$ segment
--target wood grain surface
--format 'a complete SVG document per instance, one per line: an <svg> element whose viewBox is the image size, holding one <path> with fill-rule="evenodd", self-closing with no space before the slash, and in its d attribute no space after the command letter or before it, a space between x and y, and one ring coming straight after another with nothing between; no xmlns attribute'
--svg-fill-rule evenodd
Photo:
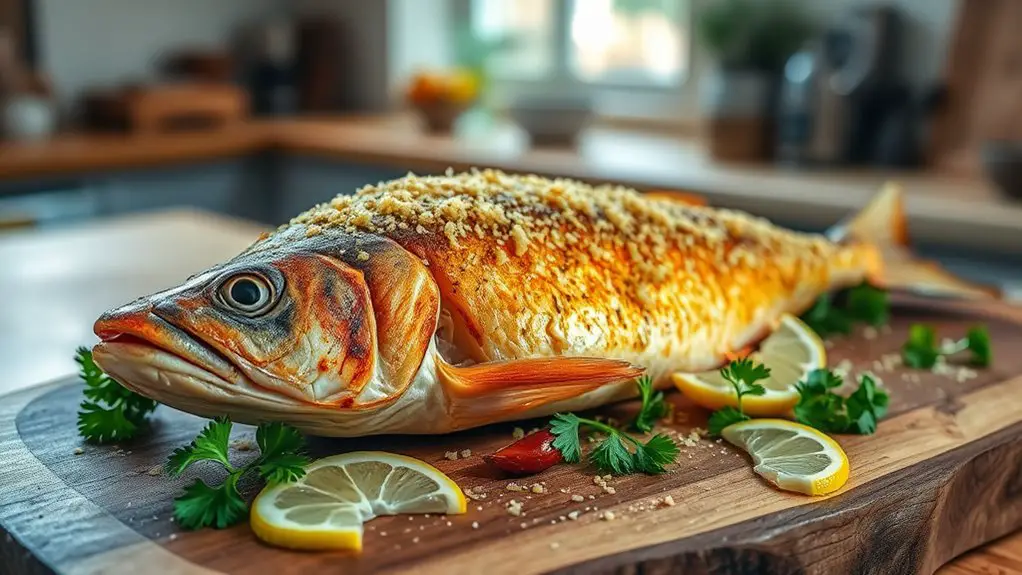
<svg viewBox="0 0 1022 575"><path fill-rule="evenodd" d="M585 132L577 149L529 146L523 132L508 122L469 123L452 137L427 134L418 129L414 118L405 114L379 117L315 117L274 121L251 121L229 128L208 132L151 135L64 135L45 142L18 144L0 142L0 181L96 171L146 168L171 164L179 165L273 151L354 164L367 164L425 173L473 167L485 167L630 185L642 189L663 189L689 191L708 196L712 205L741 209L780 221L795 221L804 226L828 226L860 207L890 178L903 184L908 198L907 212L916 241L986 249L1012 250L1022 242L1022 206L1004 199L992 184L981 178L879 170L789 171L770 164L726 163L712 161L699 138L608 126L594 126ZM952 242L945 233L950 225L958 230Z"/></svg>
<svg viewBox="0 0 1022 575"><path fill-rule="evenodd" d="M832 362L853 361L853 373L875 368L873 360L898 349L911 322L926 320L948 336L960 335L977 321L986 321L994 335L995 365L967 381L928 372L879 372L892 396L891 413L874 436L839 436L853 467L848 485L831 497L813 498L773 490L752 472L746 456L722 443L707 440L683 449L679 464L663 477L633 476L611 479L612 494L592 483L593 470L563 464L523 482L545 484L546 494L508 492L509 481L484 465L480 456L510 441L512 425L498 425L450 436L311 440L314 456L360 449L384 449L419 457L437 466L464 487L481 488L487 498L472 502L464 516L406 516L378 518L367 526L363 555L295 553L262 546L244 525L221 531L182 532L170 521L171 499L194 475L172 480L154 472L175 446L188 442L202 426L201 419L160 407L150 434L129 444L106 448L80 444L73 421L81 389L75 381L61 382L0 399L0 450L9 464L0 467L0 527L9 535L0 541L0 565L14 573L55 571L59 573L130 572L130 566L158 567L160 572L297 573L327 570L349 573L538 573L543 572L744 573L930 573L960 554L1022 527L1022 354L1022 311L999 305L960 310L907 299L897 306L892 330L874 339L856 336L836 341L829 352ZM682 416L665 430L682 436L705 424L705 415L674 392L668 396ZM525 515L513 518L504 508L511 498L524 502ZM608 415L624 419L634 405L624 404L602 410ZM443 453L468 448L473 455L450 462ZM652 502L669 493L677 504L659 507ZM241 427L234 437L251 437L251 428ZM581 512L577 521L562 519L571 511ZM235 451L231 456L242 460L255 454ZM585 496L583 503L572 502L571 493ZM243 491L252 495L258 485L246 485ZM608 509L615 519L600 519Z"/></svg>

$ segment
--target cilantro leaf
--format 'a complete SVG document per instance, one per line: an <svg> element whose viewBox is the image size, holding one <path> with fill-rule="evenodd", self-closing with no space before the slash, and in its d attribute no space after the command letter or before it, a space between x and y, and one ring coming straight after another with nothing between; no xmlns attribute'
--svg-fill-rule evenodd
<svg viewBox="0 0 1022 575"><path fill-rule="evenodd" d="M306 472L305 468L310 462L309 458L303 455L295 453L285 453L263 463L259 464L256 468L261 477L271 484L292 482L304 476Z"/></svg>
<svg viewBox="0 0 1022 575"><path fill-rule="evenodd" d="M938 357L960 356L963 352L969 352L969 363L974 366L981 367L988 367L992 360L992 352L989 332L985 325L977 325L969 329L965 338L946 346L938 346L936 342L936 332L932 326L921 324L915 324L910 327L909 337L902 349L903 363L909 367L920 369L932 368L936 363Z"/></svg>
<svg viewBox="0 0 1022 575"><path fill-rule="evenodd" d="M560 451L566 462L576 463L581 461L581 447L579 441L579 430L582 425L588 426L607 434L606 438L599 442L589 455L589 461L598 468L618 475L636 472L651 474L663 473L665 465L675 461L680 450L674 442L665 435L657 434L644 443L629 435L605 423L579 417L571 413L555 415L550 424L550 431L556 437L551 445ZM635 451L630 451L626 443L631 443Z"/></svg>
<svg viewBox="0 0 1022 575"><path fill-rule="evenodd" d="M281 423L266 423L259 426L256 433L257 442L261 450L260 457L240 468L236 468L229 462L229 443L232 423L226 416L210 422L189 445L175 450L169 458L165 467L170 475L179 475L194 462L206 460L218 462L229 473L223 484L213 487L197 479L174 502L175 517L182 526L192 529L210 526L223 528L242 520L248 512L247 504L238 492L237 484L241 478L254 471L270 483L277 483L293 481L303 476L309 460L303 453L304 439L296 429Z"/></svg>
<svg viewBox="0 0 1022 575"><path fill-rule="evenodd" d="M859 387L846 399L831 391L843 384L842 379L828 370L813 370L805 381L795 385L801 397L794 408L796 421L828 433L846 433L871 434L875 432L879 421L886 413L889 400L887 393L877 387L875 382L868 374L861 377Z"/></svg>
<svg viewBox="0 0 1022 575"><path fill-rule="evenodd" d="M175 521L184 528L193 530L208 527L223 529L241 521L248 513L247 505L236 488L240 473L231 473L219 487L209 487L201 479L197 479L184 489L183 493L173 501Z"/></svg>
<svg viewBox="0 0 1022 575"><path fill-rule="evenodd" d="M863 283L856 287L833 294L823 294L802 317L803 321L818 334L823 337L833 334L851 334L854 322L862 322L875 326L886 324L890 318L890 306L887 291Z"/></svg>
<svg viewBox="0 0 1022 575"><path fill-rule="evenodd" d="M618 434L612 434L597 445L590 454L590 459L598 468L608 470L615 474L620 475L632 472L634 468L632 453L626 448Z"/></svg>
<svg viewBox="0 0 1022 575"><path fill-rule="evenodd" d="M765 394L766 390L758 381L769 378L771 373L769 368L746 357L734 361L720 370L720 375L731 384L735 392L737 400L737 408L728 406L714 412L710 417L708 423L708 428L710 435L719 436L721 431L729 425L750 419L744 413L742 407L742 398L747 395L760 396Z"/></svg>
<svg viewBox="0 0 1022 575"><path fill-rule="evenodd" d="M769 378L770 374L770 369L763 364L754 362L749 357L733 360L729 365L723 367L720 371L721 376L732 384L735 388L739 396L743 395L750 394L747 390L758 381ZM763 395L762 391L751 395Z"/></svg>
<svg viewBox="0 0 1022 575"><path fill-rule="evenodd" d="M859 388L847 399L846 404L851 427L860 434L873 434L876 430L878 421L886 414L889 398L886 392L877 388L874 380L870 377L864 375L861 379Z"/></svg>
<svg viewBox="0 0 1022 575"><path fill-rule="evenodd" d="M572 413L556 414L550 423L550 431L556 437L550 445L560 451L565 461L569 463L577 463L581 461L581 448L579 438L579 429L582 419Z"/></svg>
<svg viewBox="0 0 1022 575"><path fill-rule="evenodd" d="M887 292L864 283L849 290L847 294L846 305L848 312L848 316L854 320L859 320L875 327L888 323L890 318L890 308Z"/></svg>
<svg viewBox="0 0 1022 575"><path fill-rule="evenodd" d="M842 310L833 305L833 296L828 293L818 298L814 304L802 317L803 321L814 331L822 337L835 333L844 334L851 334L853 324L851 318Z"/></svg>
<svg viewBox="0 0 1022 575"><path fill-rule="evenodd" d="M810 372L805 382L800 382L795 385L800 395L799 400L793 410L797 421L826 432L837 433L844 432L848 427L848 418L844 406L844 398L829 390L842 386L843 382L840 377L825 369L818 369Z"/></svg>
<svg viewBox="0 0 1022 575"><path fill-rule="evenodd" d="M967 331L966 342L966 347L972 353L971 364L978 367L988 367L992 359L992 355L989 331L985 326L974 326Z"/></svg>
<svg viewBox="0 0 1022 575"><path fill-rule="evenodd" d="M172 476L177 476L192 464L198 461L209 460L220 462L228 471L234 471L228 459L229 447L229 440L232 427L232 422L224 416L209 423L189 445L175 449L165 466L167 473Z"/></svg>
<svg viewBox="0 0 1022 575"><path fill-rule="evenodd" d="M842 378L827 369L821 368L810 372L805 382L800 382L795 385L801 393L804 390L810 393L825 393L830 389L839 387L844 384Z"/></svg>
<svg viewBox="0 0 1022 575"><path fill-rule="evenodd" d="M668 413L668 406L664 399L663 391L655 391L652 379L646 375L636 380L641 399L641 408L632 424L633 429L645 433L651 432L656 422L663 418Z"/></svg>
<svg viewBox="0 0 1022 575"><path fill-rule="evenodd" d="M99 443L127 440L133 438L145 423L145 416L156 408L156 402L133 392L106 375L95 362L90 351L84 347L79 347L76 351L75 361L79 364L80 376L84 383L83 395L86 399L77 415L79 434L88 441Z"/></svg>
<svg viewBox="0 0 1022 575"><path fill-rule="evenodd" d="M750 395L751 396L762 396L766 394L766 390L764 386L758 383L752 383L754 384L747 385L745 389L742 394L742 396Z"/></svg>
<svg viewBox="0 0 1022 575"><path fill-rule="evenodd" d="M656 434L647 441L636 446L636 451L633 457L633 469L649 474L659 474L665 471L664 466L675 461L680 451L678 445L664 434Z"/></svg>
<svg viewBox="0 0 1022 575"><path fill-rule="evenodd" d="M712 413L708 421L708 431L711 436L719 436L724 428L735 423L749 420L750 418L738 409L730 406L727 406Z"/></svg>
<svg viewBox="0 0 1022 575"><path fill-rule="evenodd" d="M927 369L934 366L937 358L940 354L937 347L935 329L929 326L921 324L913 324L910 328L908 341L902 346L902 356L904 364L910 367L920 369Z"/></svg>
<svg viewBox="0 0 1022 575"><path fill-rule="evenodd" d="M94 402L85 401L80 404L80 409L77 415L77 424L80 435L87 440L96 443L107 443L128 440L135 436L139 426L126 416L123 404L109 408L105 408Z"/></svg>

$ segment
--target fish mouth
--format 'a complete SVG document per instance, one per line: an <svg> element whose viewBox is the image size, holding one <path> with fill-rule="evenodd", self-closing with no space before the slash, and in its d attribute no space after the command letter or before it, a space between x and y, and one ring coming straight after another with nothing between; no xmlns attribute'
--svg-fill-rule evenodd
<svg viewBox="0 0 1022 575"><path fill-rule="evenodd" d="M149 395L148 389L154 382L165 381L166 377L161 378L160 373L172 373L220 388L230 389L244 384L246 378L229 358L214 348L147 309L116 310L103 315L95 324L94 331L101 341L93 350L95 359L102 369L131 390Z"/></svg>

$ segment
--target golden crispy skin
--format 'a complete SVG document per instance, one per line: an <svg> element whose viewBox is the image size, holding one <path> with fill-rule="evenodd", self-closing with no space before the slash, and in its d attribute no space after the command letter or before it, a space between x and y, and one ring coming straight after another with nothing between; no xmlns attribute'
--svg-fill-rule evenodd
<svg viewBox="0 0 1022 575"><path fill-rule="evenodd" d="M859 282L876 257L870 248L837 246L822 237L788 231L742 213L696 206L662 197L646 197L630 189L485 171L454 175L405 178L361 189L355 196L340 196L297 217L290 225L307 226L307 234L316 235L329 227L386 235L423 259L439 287L442 301L441 323L450 322L451 339L464 356L475 361L561 355L582 355L628 359L650 368L656 378L673 370L691 371L712 368L727 354L765 334L782 311L801 311L824 290Z"/></svg>

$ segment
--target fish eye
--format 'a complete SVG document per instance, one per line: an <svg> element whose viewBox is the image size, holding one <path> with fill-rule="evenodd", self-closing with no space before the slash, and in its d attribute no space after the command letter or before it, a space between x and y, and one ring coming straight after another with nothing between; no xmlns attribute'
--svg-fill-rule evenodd
<svg viewBox="0 0 1022 575"><path fill-rule="evenodd" d="M248 315L256 315L266 311L272 303L273 297L273 290L271 284L261 276L249 273L244 273L232 277L225 282L220 289L220 297L225 304L234 309Z"/></svg>

